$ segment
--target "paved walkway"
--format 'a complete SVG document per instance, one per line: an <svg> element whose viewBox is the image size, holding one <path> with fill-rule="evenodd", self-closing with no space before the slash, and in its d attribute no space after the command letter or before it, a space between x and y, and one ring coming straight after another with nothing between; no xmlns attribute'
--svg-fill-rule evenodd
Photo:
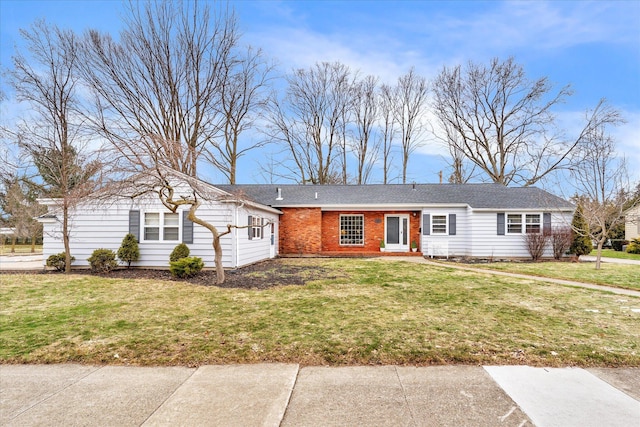
<svg viewBox="0 0 640 427"><path fill-rule="evenodd" d="M435 367L367 366L345 367L300 367L294 364L259 364L253 365L202 366L198 368L59 365L0 365L0 425L7 426L392 426L581 426L597 426L624 427L640 425L640 368L614 369L537 368L523 366L441 366Z"/></svg>

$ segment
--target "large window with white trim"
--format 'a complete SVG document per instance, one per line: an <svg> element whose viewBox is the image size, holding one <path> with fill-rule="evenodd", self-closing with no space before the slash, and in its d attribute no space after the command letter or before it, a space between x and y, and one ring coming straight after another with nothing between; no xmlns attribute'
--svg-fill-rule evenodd
<svg viewBox="0 0 640 427"><path fill-rule="evenodd" d="M145 241L179 241L180 219L179 213L164 212L146 212L144 215L144 231L143 235Z"/></svg>
<svg viewBox="0 0 640 427"><path fill-rule="evenodd" d="M364 245L364 215L340 215L340 238L339 243L343 246Z"/></svg>

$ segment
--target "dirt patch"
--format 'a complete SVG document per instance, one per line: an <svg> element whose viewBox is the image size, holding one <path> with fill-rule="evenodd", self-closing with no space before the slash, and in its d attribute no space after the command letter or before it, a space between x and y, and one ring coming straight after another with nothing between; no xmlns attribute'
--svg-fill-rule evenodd
<svg viewBox="0 0 640 427"><path fill-rule="evenodd" d="M273 259L236 269L225 271L225 283L221 285L215 285L216 275L215 270L208 270L202 271L194 277L186 279L175 279L168 270L135 269L119 269L106 274L95 274L88 270L73 270L73 274L82 274L121 279L147 279L167 281L186 282L207 287L212 285L224 288L267 289L278 286L289 285L297 285L301 286L313 280L337 278L336 272L320 266L313 262L306 264L293 264L285 259ZM2 271L0 274L16 273L21 274L64 274L56 271L36 270L38 271Z"/></svg>

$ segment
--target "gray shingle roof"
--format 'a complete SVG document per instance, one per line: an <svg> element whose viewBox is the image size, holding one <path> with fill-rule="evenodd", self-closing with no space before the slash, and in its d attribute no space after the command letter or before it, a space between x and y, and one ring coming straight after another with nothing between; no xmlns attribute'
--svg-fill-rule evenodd
<svg viewBox="0 0 640 427"><path fill-rule="evenodd" d="M335 185L304 185L251 184L247 185L214 185L222 190L236 194L241 194L255 202L274 207L304 207L343 206L347 208L351 206L404 205L468 205L475 209L573 209L573 205L565 200L535 187L517 188L507 187L497 184L413 184ZM277 200L279 187L281 190L282 200Z"/></svg>

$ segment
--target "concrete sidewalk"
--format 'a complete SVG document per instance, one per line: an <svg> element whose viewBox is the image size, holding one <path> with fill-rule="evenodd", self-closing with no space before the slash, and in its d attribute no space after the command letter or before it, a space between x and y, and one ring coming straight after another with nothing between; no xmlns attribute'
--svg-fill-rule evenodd
<svg viewBox="0 0 640 427"><path fill-rule="evenodd" d="M296 364L259 364L251 365L205 366L198 368L59 365L0 365L0 425L7 426L350 426L566 426L623 426L640 425L640 368L621 369L533 368L525 366L488 367L470 366L406 367L395 366L315 367L299 368Z"/></svg>

